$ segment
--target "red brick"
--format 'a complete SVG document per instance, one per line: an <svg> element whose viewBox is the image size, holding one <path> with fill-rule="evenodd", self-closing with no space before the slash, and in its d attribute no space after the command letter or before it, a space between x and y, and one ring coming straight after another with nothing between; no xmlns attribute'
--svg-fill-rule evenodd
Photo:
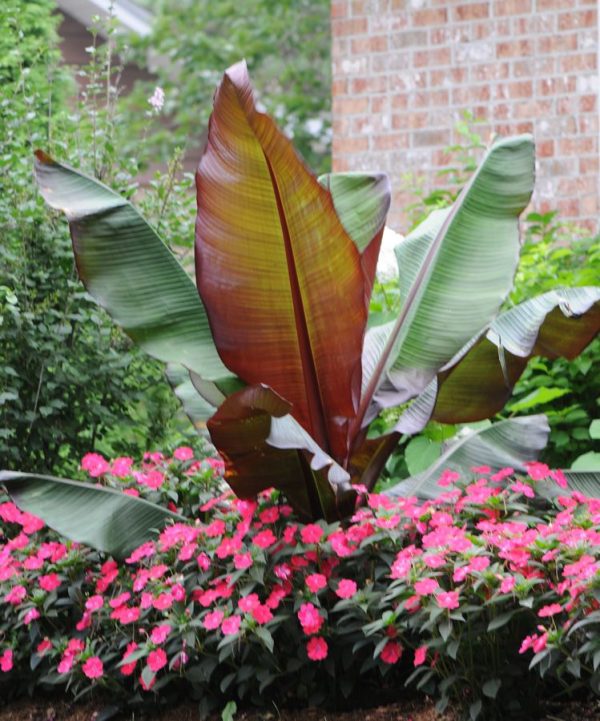
<svg viewBox="0 0 600 721"><path fill-rule="evenodd" d="M412 15L413 26L424 26L441 25L446 23L448 19L448 14L446 8L442 8L438 9L424 9L415 11Z"/></svg>
<svg viewBox="0 0 600 721"><path fill-rule="evenodd" d="M453 11L453 21L466 21L480 19L487 19L489 16L489 2L481 2L479 3L470 3L457 6Z"/></svg>
<svg viewBox="0 0 600 721"><path fill-rule="evenodd" d="M593 95L585 95L580 97L579 102L579 106L580 112L586 113L587 112L595 112L597 105L597 96Z"/></svg>
<svg viewBox="0 0 600 721"><path fill-rule="evenodd" d="M403 110L409 108L409 98L408 94L399 93L395 93L392 97L392 108L396 110L402 109Z"/></svg>
<svg viewBox="0 0 600 721"><path fill-rule="evenodd" d="M425 128L428 126L428 112L417 113L413 112L400 115L394 115L392 119L392 124L395 129L405 129L407 128L412 130L416 129Z"/></svg>
<svg viewBox="0 0 600 721"><path fill-rule="evenodd" d="M347 94L348 90L348 80L345 78L337 78L332 81L332 85L331 87L333 96L336 97Z"/></svg>
<svg viewBox="0 0 600 721"><path fill-rule="evenodd" d="M331 5L331 15L332 19L343 18L347 17L348 9L348 2L345 0L340 0L338 1L334 0Z"/></svg>
<svg viewBox="0 0 600 721"><path fill-rule="evenodd" d="M533 93L533 83L530 79L529 81L512 82L508 84L508 97L512 99L515 98L528 98L532 97Z"/></svg>
<svg viewBox="0 0 600 721"><path fill-rule="evenodd" d="M364 77L353 79L350 84L351 93L355 95L360 95L374 93L383 93L387 91L388 87L388 80L386 76L367 76L369 77Z"/></svg>
<svg viewBox="0 0 600 721"><path fill-rule="evenodd" d="M573 113L577 112L578 106L578 102L577 98L572 96L556 98L556 106L557 112L561 115L573 114Z"/></svg>
<svg viewBox="0 0 600 721"><path fill-rule="evenodd" d="M450 99L448 90L437 90L430 93L432 106L448 106Z"/></svg>
<svg viewBox="0 0 600 721"><path fill-rule="evenodd" d="M534 51L532 39L520 39L511 41L497 43L496 48L497 58L518 57L523 57L532 55Z"/></svg>
<svg viewBox="0 0 600 721"><path fill-rule="evenodd" d="M354 153L368 150L369 146L369 141L368 137L347 137L343 138L336 139L336 152L343 153Z"/></svg>
<svg viewBox="0 0 600 721"><path fill-rule="evenodd" d="M559 140L559 153L562 155L581 155L593 152L597 150L597 143L595 139L590 137L578 137L576 138L567 138Z"/></svg>
<svg viewBox="0 0 600 721"><path fill-rule="evenodd" d="M334 98L333 104L334 106L334 112L343 115L349 115L366 112L368 111L369 99L366 97L344 98Z"/></svg>
<svg viewBox="0 0 600 721"><path fill-rule="evenodd" d="M413 54L413 65L416 67L431 66L448 66L451 62L451 53L450 48L443 48L439 49L418 51Z"/></svg>
<svg viewBox="0 0 600 721"><path fill-rule="evenodd" d="M367 3L366 0L353 0L351 4L351 13L353 17L362 16L368 15Z"/></svg>
<svg viewBox="0 0 600 721"><path fill-rule="evenodd" d="M509 74L509 64L495 62L493 63L478 64L471 68L472 79L478 82L503 79L507 78Z"/></svg>
<svg viewBox="0 0 600 721"><path fill-rule="evenodd" d="M596 182L596 178L590 175L584 176L581 175L575 178L563 178L559 180L558 189L561 194L568 195L574 195L579 196L597 190Z"/></svg>
<svg viewBox="0 0 600 721"><path fill-rule="evenodd" d="M481 85L479 86L469 86L453 88L452 91L452 103L460 106L467 107L475 102L489 101L491 94L490 85Z"/></svg>
<svg viewBox="0 0 600 721"><path fill-rule="evenodd" d="M460 84L466 82L468 75L468 71L466 68L455 67L451 68L448 68L430 71L430 85L433 89L449 82L453 84Z"/></svg>
<svg viewBox="0 0 600 721"><path fill-rule="evenodd" d="M534 126L533 122L529 121L529 122L518 123L515 127L513 132L516 134L532 134L534 130Z"/></svg>
<svg viewBox="0 0 600 721"><path fill-rule="evenodd" d="M579 216L579 203L578 199L559 199L557 204L560 215L575 218Z"/></svg>
<svg viewBox="0 0 600 721"><path fill-rule="evenodd" d="M368 28L368 22L366 18L354 18L352 19L342 19L332 23L332 31L334 36L343 36L358 35L366 33Z"/></svg>
<svg viewBox="0 0 600 721"><path fill-rule="evenodd" d="M596 174L600 169L600 162L598 156L594 156L586 157L579 158L579 171L582 173Z"/></svg>
<svg viewBox="0 0 600 721"><path fill-rule="evenodd" d="M587 53L567 56L559 58L559 70L563 72L573 72L585 70L597 70L597 55L594 53Z"/></svg>
<svg viewBox="0 0 600 721"><path fill-rule="evenodd" d="M589 28L596 28L597 22L597 12L594 10L586 10L588 11L570 12L558 15L558 28L560 31L572 29Z"/></svg>
<svg viewBox="0 0 600 721"><path fill-rule="evenodd" d="M558 94L571 93L575 93L576 91L577 81L575 76L563 76L559 77L545 78L537 82L537 90L539 95L546 96L554 96Z"/></svg>
<svg viewBox="0 0 600 721"><path fill-rule="evenodd" d="M375 136L373 139L373 150L391 150L404 148L408 147L408 137L406 134L397 133L393 134Z"/></svg>
<svg viewBox="0 0 600 721"><path fill-rule="evenodd" d="M574 33L569 34L561 33L556 35L540 37L537 42L537 51L540 53L547 53L568 52L578 50L578 35Z"/></svg>
<svg viewBox="0 0 600 721"><path fill-rule="evenodd" d="M351 44L352 52L358 54L373 52L373 53L384 52L388 50L388 40L387 36L378 35L374 36L368 36L352 39Z"/></svg>
<svg viewBox="0 0 600 721"><path fill-rule="evenodd" d="M524 15L530 13L532 9L532 4L531 0L495 0L494 5L494 16L515 15Z"/></svg>
<svg viewBox="0 0 600 721"><path fill-rule="evenodd" d="M545 140L536 143L536 156L540 158L554 157L554 140Z"/></svg>
<svg viewBox="0 0 600 721"><path fill-rule="evenodd" d="M519 119L542 118L548 116L552 111L553 100L532 100L516 103L514 104L512 114L514 119Z"/></svg>
<svg viewBox="0 0 600 721"><path fill-rule="evenodd" d="M371 98L371 102L370 113L379 113L383 112L387 109L389 100L387 95L382 97L375 97Z"/></svg>

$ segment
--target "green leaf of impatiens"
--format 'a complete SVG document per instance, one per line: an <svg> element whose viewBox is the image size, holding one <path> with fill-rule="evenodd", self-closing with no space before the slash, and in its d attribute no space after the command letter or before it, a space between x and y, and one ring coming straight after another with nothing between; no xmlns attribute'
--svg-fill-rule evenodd
<svg viewBox="0 0 600 721"><path fill-rule="evenodd" d="M181 364L208 380L215 381L233 376L221 360L213 342L204 306L192 281L171 252L152 228L129 202L100 182L54 160L41 151L37 151L35 167L36 178L43 197L50 206L64 212L69 222L77 268L81 279L89 292L134 341L148 353L163 361Z"/></svg>
<svg viewBox="0 0 600 721"><path fill-rule="evenodd" d="M600 287L583 287L554 290L522 303L499 315L487 329L467 343L438 373L436 377L400 418L395 430L404 433L418 433L430 419L445 423L457 423L474 421L486 418L502 410L515 384L532 356L541 355L553 359L558 357L575 358L596 336L600 328Z"/></svg>
<svg viewBox="0 0 600 721"><path fill-rule="evenodd" d="M545 447L550 430L546 417L541 415L507 419L478 430L464 428L448 444L438 460L425 471L409 478L386 490L386 495L395 496L416 496L433 499L445 490L436 483L443 471L449 469L457 472L470 474L471 467L488 466L494 471L508 466L518 471L526 472L525 463L536 459L540 451Z"/></svg>
<svg viewBox="0 0 600 721"><path fill-rule="evenodd" d="M421 392L437 371L475 334L493 319L511 287L519 253L519 216L530 201L534 180L534 146L531 136L519 136L499 141L490 149L478 169L451 208L434 212L396 248L400 276L401 306L399 317L384 330L373 328L367 333L363 355L363 394L358 415L361 422L376 391L389 396L384 405L398 405Z"/></svg>
<svg viewBox="0 0 600 721"><path fill-rule="evenodd" d="M49 526L67 538L113 555L117 558L125 558L136 548L145 542L154 539L157 531L170 521L185 521L183 517L148 501L112 489L81 482L41 475L0 470L0 483L5 486L9 494L19 508L40 517Z"/></svg>

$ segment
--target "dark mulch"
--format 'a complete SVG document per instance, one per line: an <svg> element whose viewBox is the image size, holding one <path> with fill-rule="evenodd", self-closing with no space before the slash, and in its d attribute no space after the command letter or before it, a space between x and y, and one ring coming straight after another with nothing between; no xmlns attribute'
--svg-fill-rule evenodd
<svg viewBox="0 0 600 721"><path fill-rule="evenodd" d="M436 713L432 703L426 700L411 700L368 709L359 709L347 712L335 712L316 709L277 709L258 711L241 711L235 715L235 721L459 721L458 713L449 712L441 716ZM17 701L5 707L0 707L0 721L99 721L107 704L73 704L59 700ZM198 706L194 703L185 703L175 707L130 711L112 717L113 721L199 721ZM548 707L542 721L600 721L600 700L589 703L569 703ZM220 721L220 715L215 715L209 721Z"/></svg>

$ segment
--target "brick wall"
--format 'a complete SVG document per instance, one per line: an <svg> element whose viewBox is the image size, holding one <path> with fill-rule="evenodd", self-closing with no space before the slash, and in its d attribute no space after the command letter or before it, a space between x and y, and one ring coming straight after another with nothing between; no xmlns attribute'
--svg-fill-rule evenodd
<svg viewBox="0 0 600 721"><path fill-rule="evenodd" d="M442 149L458 139L454 127L465 109L486 120L481 129L486 140L492 132L503 134L533 132L537 146L537 180L534 208L544 211L558 207L563 217L576 219L594 231L600 230L599 114L600 74L599 49L600 26L598 0L332 0L333 55L333 170L384 170L390 175L394 192L389 224L401 232L406 222L402 209L415 198L405 174L421 175L427 189L440 183L434 172L450 162Z"/></svg>

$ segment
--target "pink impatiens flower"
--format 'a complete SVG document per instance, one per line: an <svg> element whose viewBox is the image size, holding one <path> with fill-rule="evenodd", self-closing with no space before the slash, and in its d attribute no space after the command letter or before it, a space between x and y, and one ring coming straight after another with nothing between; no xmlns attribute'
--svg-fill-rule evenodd
<svg viewBox="0 0 600 721"><path fill-rule="evenodd" d="M323 536L324 532L320 526L316 524L307 524L301 529L300 534L302 542L306 544L315 544L319 542Z"/></svg>
<svg viewBox="0 0 600 721"><path fill-rule="evenodd" d="M154 644L158 645L162 643L166 640L169 635L171 631L171 626L167 624L161 624L161 625L154 627L151 632L150 639Z"/></svg>
<svg viewBox="0 0 600 721"><path fill-rule="evenodd" d="M202 622L203 626L206 630L213 630L218 629L223 619L224 615L223 611L217 609L213 611L208 613L207 613Z"/></svg>
<svg viewBox="0 0 600 721"><path fill-rule="evenodd" d="M20 604L23 601L27 594L26 589L23 585L16 585L6 594L4 598L5 602L15 606Z"/></svg>
<svg viewBox="0 0 600 721"><path fill-rule="evenodd" d="M442 473L438 480L437 484L442 487L447 487L454 483L460 479L460 474L450 470L446 469Z"/></svg>
<svg viewBox="0 0 600 721"><path fill-rule="evenodd" d="M192 448L185 446L181 446L176 449L173 454L174 458L180 461L186 461L191 460L194 456L194 452Z"/></svg>
<svg viewBox="0 0 600 721"><path fill-rule="evenodd" d="M303 630L306 635L312 635L318 633L324 621L323 617L320 615L316 607L311 603L303 603L300 607L297 615Z"/></svg>
<svg viewBox="0 0 600 721"><path fill-rule="evenodd" d="M521 493L528 498L532 499L535 497L535 493L532 487L527 484L520 481L516 481L509 486L511 490L517 493Z"/></svg>
<svg viewBox="0 0 600 721"><path fill-rule="evenodd" d="M4 673L8 673L13 667L13 650L9 648L6 648L0 657L0 670Z"/></svg>
<svg viewBox="0 0 600 721"><path fill-rule="evenodd" d="M87 659L82 667L83 674L90 679L96 679L102 677L104 672L102 660L98 656L94 656Z"/></svg>
<svg viewBox="0 0 600 721"><path fill-rule="evenodd" d="M439 587L438 581L432 578L427 578L417 581L414 585L416 594L420 596L424 596L429 595L435 592Z"/></svg>
<svg viewBox="0 0 600 721"><path fill-rule="evenodd" d="M307 644L307 654L309 659L313 661L319 661L327 658L328 652L328 646L324 638L318 637L311 637Z"/></svg>
<svg viewBox="0 0 600 721"><path fill-rule="evenodd" d="M305 584L312 593L316 593L320 590L326 587L327 583L326 577L322 574L318 573L308 575L305 579Z"/></svg>
<svg viewBox="0 0 600 721"><path fill-rule="evenodd" d="M402 654L402 647L397 641L391 640L386 643L380 655L381 660L390 665L397 663L400 658Z"/></svg>
<svg viewBox="0 0 600 721"><path fill-rule="evenodd" d="M165 651L160 648L150 652L148 656L148 665L155 674L167 664L167 657Z"/></svg>
<svg viewBox="0 0 600 721"><path fill-rule="evenodd" d="M425 662L427 654L427 648L429 648L425 645L416 649L414 656L414 666L416 667L421 665Z"/></svg>
<svg viewBox="0 0 600 721"><path fill-rule="evenodd" d="M256 534L253 540L253 544L263 549L267 548L277 541L276 537L270 529L266 529Z"/></svg>
<svg viewBox="0 0 600 721"><path fill-rule="evenodd" d="M224 619L221 624L221 630L224 635L235 635L239 630L242 620L240 616L234 615L235 616L230 616Z"/></svg>
<svg viewBox="0 0 600 721"><path fill-rule="evenodd" d="M61 585L61 581L57 573L52 573L48 574L39 576L38 581L39 586L45 591L49 592L56 589Z"/></svg>
<svg viewBox="0 0 600 721"><path fill-rule="evenodd" d="M562 606L558 603L553 603L544 606L539 610L537 615L540 617L550 617L562 612L563 610Z"/></svg>
<svg viewBox="0 0 600 721"><path fill-rule="evenodd" d="M440 607L451 610L459 607L459 593L456 591L450 591L448 592L441 592L435 596L437 602Z"/></svg>
<svg viewBox="0 0 600 721"><path fill-rule="evenodd" d="M357 590L357 584L353 580L347 579L343 579L339 581L338 586L335 592L338 597L342 599L348 599L352 597L356 594Z"/></svg>
<svg viewBox="0 0 600 721"><path fill-rule="evenodd" d="M25 625L29 625L32 622L40 617L40 613L37 608L32 608L27 611L24 617L23 621Z"/></svg>

